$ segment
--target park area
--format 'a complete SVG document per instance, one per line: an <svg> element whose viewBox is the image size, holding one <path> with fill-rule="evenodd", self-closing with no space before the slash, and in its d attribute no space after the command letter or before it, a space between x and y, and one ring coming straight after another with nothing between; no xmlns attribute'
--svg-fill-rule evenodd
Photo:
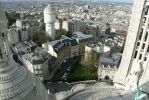
<svg viewBox="0 0 149 100"><path fill-rule="evenodd" d="M80 81L89 80L97 80L98 76L97 73L97 69L94 65L94 64L87 63L79 61L77 61L74 68L72 69L68 76L67 81L70 82Z"/></svg>

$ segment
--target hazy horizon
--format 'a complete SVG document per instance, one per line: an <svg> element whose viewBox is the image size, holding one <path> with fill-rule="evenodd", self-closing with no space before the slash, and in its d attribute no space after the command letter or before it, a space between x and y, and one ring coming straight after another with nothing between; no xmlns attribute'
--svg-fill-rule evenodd
<svg viewBox="0 0 149 100"><path fill-rule="evenodd" d="M115 2L120 2L129 3L133 3L133 0L70 0L73 1L85 1L89 2L87 1L94 2L104 1L107 2L105 1L110 2L108 1ZM19 1L28 1L26 0L0 0L4 2L5 1L6 2ZM56 1L54 0L39 0L42 1ZM70 1L68 0L55 0L58 1ZM40 1L38 0L31 0L34 1Z"/></svg>

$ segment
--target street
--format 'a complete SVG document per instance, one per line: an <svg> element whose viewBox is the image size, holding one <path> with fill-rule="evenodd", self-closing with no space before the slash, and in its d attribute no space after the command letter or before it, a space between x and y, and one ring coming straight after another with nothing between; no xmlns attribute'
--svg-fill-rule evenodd
<svg viewBox="0 0 149 100"><path fill-rule="evenodd" d="M52 82L59 81L66 81L67 79L68 74L70 73L71 69L73 69L74 66L75 68L74 64L75 64L77 60L79 60L80 57L78 56L76 57L72 57L74 58L67 59L67 61L62 63L58 70L56 71L54 75L51 79Z"/></svg>

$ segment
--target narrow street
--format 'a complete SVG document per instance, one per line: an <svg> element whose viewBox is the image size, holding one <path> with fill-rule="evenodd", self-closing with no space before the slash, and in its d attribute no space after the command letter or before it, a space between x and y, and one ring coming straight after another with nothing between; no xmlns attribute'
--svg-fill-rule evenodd
<svg viewBox="0 0 149 100"><path fill-rule="evenodd" d="M75 58L71 58L67 60L67 61L62 63L58 70L56 71L54 76L53 76L51 80L52 82L59 81L66 81L67 77L71 70L71 68L72 70L74 66L75 68L74 64L79 60L79 57L73 57Z"/></svg>

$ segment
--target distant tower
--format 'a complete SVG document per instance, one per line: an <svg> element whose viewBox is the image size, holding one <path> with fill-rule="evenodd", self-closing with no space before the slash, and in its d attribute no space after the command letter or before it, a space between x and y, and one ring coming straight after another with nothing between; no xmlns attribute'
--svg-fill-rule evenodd
<svg viewBox="0 0 149 100"><path fill-rule="evenodd" d="M50 3L44 10L44 21L45 23L47 36L51 37L52 40L55 40L55 26L56 18L56 14L51 5Z"/></svg>
<svg viewBox="0 0 149 100"><path fill-rule="evenodd" d="M146 82L149 81L149 42L149 1L147 0L134 0L134 4L133 11L130 24L127 38L120 66L116 75L115 74L114 82L116 87L121 87L119 88L127 87L124 89L131 90L135 90L137 87L137 85L141 85Z"/></svg>

